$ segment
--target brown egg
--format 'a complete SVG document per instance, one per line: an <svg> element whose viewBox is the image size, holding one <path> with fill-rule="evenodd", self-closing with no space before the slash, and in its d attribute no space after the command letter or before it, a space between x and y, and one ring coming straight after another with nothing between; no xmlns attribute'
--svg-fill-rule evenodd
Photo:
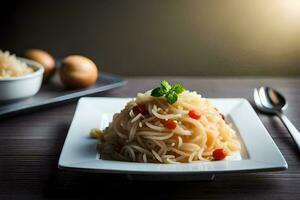
<svg viewBox="0 0 300 200"><path fill-rule="evenodd" d="M29 59L31 59L43 65L44 69L44 79L45 79L49 78L53 73L54 75L55 67L55 61L53 57L47 52L43 50L37 49L30 49L26 51L25 50L24 56Z"/></svg>
<svg viewBox="0 0 300 200"><path fill-rule="evenodd" d="M95 83L97 79L98 75L98 71L96 66L94 62L88 58L83 56L77 55L72 55L63 59L62 64L60 70L60 77L62 82L66 87L71 88L82 88L87 87Z"/></svg>

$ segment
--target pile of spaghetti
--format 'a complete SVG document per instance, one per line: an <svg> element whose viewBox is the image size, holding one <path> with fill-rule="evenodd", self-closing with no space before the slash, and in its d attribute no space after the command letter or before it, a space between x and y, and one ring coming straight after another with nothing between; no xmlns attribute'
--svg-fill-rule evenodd
<svg viewBox="0 0 300 200"><path fill-rule="evenodd" d="M164 96L153 96L150 91L143 94L138 94L136 98L129 102L123 110L119 113L115 114L112 121L102 134L98 146L98 150L102 156L115 160L130 161L138 162L165 163L202 161L221 160L231 153L240 149L240 145L235 132L230 125L225 122L224 117L207 99L203 98L195 92L183 91L176 96L176 102L169 103Z"/></svg>

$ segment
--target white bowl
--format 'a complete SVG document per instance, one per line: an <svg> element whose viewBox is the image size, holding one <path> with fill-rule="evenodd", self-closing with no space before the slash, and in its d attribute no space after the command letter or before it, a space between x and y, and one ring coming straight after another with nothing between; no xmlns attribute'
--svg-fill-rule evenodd
<svg viewBox="0 0 300 200"><path fill-rule="evenodd" d="M43 79L43 75L44 69L42 65L34 61L27 59L18 57L19 60L26 63L29 67L31 67L34 71L33 73L25 74L27 75L17 77L5 78L0 79L0 101L7 101L20 99L32 96L36 94L39 90L41 86Z"/></svg>

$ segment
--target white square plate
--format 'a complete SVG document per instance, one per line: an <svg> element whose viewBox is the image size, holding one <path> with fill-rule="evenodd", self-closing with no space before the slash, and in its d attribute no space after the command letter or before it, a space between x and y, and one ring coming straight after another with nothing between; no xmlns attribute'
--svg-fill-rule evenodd
<svg viewBox="0 0 300 200"><path fill-rule="evenodd" d="M243 172L270 171L287 169L287 164L281 153L275 144L248 101L244 99L210 99L213 104L226 116L226 121L232 123L239 135L242 144L242 151L222 161L204 162L169 164L142 163L102 160L96 150L97 140L89 138L89 133L91 129L96 127L102 129L106 127L112 118L113 114L120 111L130 99L128 98L106 98L86 97L80 99L62 151L59 160L59 168L73 170L130 174L141 174L145 175L156 174L210 174L228 172Z"/></svg>

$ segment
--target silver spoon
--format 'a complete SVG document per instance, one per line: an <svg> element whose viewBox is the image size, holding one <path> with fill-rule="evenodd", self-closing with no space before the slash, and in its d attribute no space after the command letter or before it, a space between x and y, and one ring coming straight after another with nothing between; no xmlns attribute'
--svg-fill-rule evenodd
<svg viewBox="0 0 300 200"><path fill-rule="evenodd" d="M281 120L285 126L288 130L291 136L295 142L298 148L299 151L300 149L300 134L298 130L296 128L284 114L282 111L286 109L288 105L284 97L277 91L269 87L261 87L259 90L255 88L254 91L254 100L258 109L265 113L277 115Z"/></svg>

